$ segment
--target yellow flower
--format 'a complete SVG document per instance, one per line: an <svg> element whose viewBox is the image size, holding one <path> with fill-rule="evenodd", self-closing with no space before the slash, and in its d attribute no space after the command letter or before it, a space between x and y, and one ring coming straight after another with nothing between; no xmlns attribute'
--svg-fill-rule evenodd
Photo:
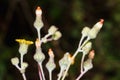
<svg viewBox="0 0 120 80"><path fill-rule="evenodd" d="M34 43L32 41L28 41L24 39L16 39L15 41L21 44L26 44L29 45Z"/></svg>
<svg viewBox="0 0 120 80"><path fill-rule="evenodd" d="M28 46L31 44L33 44L33 42L32 41L28 41L24 39L16 39L16 41L20 44L19 51L20 54L23 55L27 53Z"/></svg>

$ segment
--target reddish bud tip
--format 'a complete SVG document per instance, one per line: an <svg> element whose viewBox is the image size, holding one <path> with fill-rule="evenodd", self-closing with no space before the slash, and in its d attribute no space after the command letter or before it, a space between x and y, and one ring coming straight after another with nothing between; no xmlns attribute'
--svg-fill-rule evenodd
<svg viewBox="0 0 120 80"><path fill-rule="evenodd" d="M88 54L89 59L93 59L95 54L94 50L90 51L89 56Z"/></svg>
<svg viewBox="0 0 120 80"><path fill-rule="evenodd" d="M105 19L100 19L100 23L103 24L104 20Z"/></svg>
<svg viewBox="0 0 120 80"><path fill-rule="evenodd" d="M36 14L37 16L41 16L42 15L42 11L40 7L38 6L36 10Z"/></svg>
<svg viewBox="0 0 120 80"><path fill-rule="evenodd" d="M72 65L73 63L74 65L74 57L73 59L72 55L68 54L70 55L68 55Z"/></svg>
<svg viewBox="0 0 120 80"><path fill-rule="evenodd" d="M35 42L36 47L39 48L40 46L40 40L37 38Z"/></svg>
<svg viewBox="0 0 120 80"><path fill-rule="evenodd" d="M37 10L41 10L40 5L39 7L38 5Z"/></svg>
<svg viewBox="0 0 120 80"><path fill-rule="evenodd" d="M49 52L52 52L52 49L50 47Z"/></svg>
<svg viewBox="0 0 120 80"><path fill-rule="evenodd" d="M50 48L48 52L49 56L54 57L54 55L52 49Z"/></svg>

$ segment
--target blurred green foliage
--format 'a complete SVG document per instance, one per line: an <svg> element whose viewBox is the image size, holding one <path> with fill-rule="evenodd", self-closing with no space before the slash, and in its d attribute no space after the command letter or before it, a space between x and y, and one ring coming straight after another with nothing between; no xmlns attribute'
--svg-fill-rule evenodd
<svg viewBox="0 0 120 80"><path fill-rule="evenodd" d="M84 26L87 26L92 27L100 18L104 18L105 22L102 29L99 34L95 40L92 40L93 44L93 49L95 49L96 55L94 61L94 68L88 72L85 76L83 76L82 80L120 80L120 75L119 77L120 71L120 0L88 0L0 0L0 53L0 80L22 80L22 78L19 72L15 67L11 65L10 61L10 57L11 58L15 56L19 56L18 51L18 45L14 40L17 38L24 38L29 39L35 41L36 37L36 32L32 24L33 23L35 18L35 14L34 12L37 6L41 6L41 7L43 11L43 20L45 24L45 26L42 30L43 35L42 36L47 33L47 29L48 29L50 25L56 25L62 33L63 34L62 38L58 41L54 41L44 45L43 50L46 54L46 56L48 56L46 52L51 46L55 52L56 58L55 58L57 62L67 50L68 51L73 54L77 47L79 40L81 36L81 31ZM37 72L37 65L35 61L34 61L32 57L34 53L35 49L33 44L29 50L28 54L25 57L25 62L26 60L29 64L29 68L27 70L26 75L28 79L29 80L39 80ZM71 66L70 72L68 78L67 76L67 80L75 80L75 77L77 77L79 73L81 54L79 54L76 59L75 61L76 61L75 65ZM57 69L55 70L53 74L56 75L59 71L58 63L56 62L57 64ZM47 71L48 70L44 69L46 74L48 75ZM56 79L56 77L53 78ZM46 60L44 63L45 64Z"/></svg>

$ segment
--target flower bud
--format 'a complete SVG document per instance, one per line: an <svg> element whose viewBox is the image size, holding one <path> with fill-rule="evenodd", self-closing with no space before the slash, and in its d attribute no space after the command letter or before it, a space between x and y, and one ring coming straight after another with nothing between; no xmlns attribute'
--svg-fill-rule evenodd
<svg viewBox="0 0 120 80"><path fill-rule="evenodd" d="M96 38L97 35L101 28L102 28L104 20L102 19L98 22L97 22L89 32L88 35L89 38L92 39Z"/></svg>
<svg viewBox="0 0 120 80"><path fill-rule="evenodd" d="M59 61L59 66L60 64L61 69L65 70L71 61L70 58L70 54L68 52L64 54L63 58Z"/></svg>
<svg viewBox="0 0 120 80"><path fill-rule="evenodd" d="M37 47L36 52L34 55L34 61L35 59L38 63L42 63L44 61L45 57L44 53L42 53L42 51L38 48Z"/></svg>
<svg viewBox="0 0 120 80"><path fill-rule="evenodd" d="M54 35L53 34L53 39L56 40L58 40L62 35L60 31L56 31Z"/></svg>
<svg viewBox="0 0 120 80"><path fill-rule="evenodd" d="M14 65L18 65L19 63L19 59L16 57L15 57L11 59L11 63Z"/></svg>
<svg viewBox="0 0 120 80"><path fill-rule="evenodd" d="M42 11L40 7L38 6L35 12L37 14L35 15L41 17L42 13Z"/></svg>
<svg viewBox="0 0 120 80"><path fill-rule="evenodd" d="M57 30L56 26L53 25L49 28L48 33L52 35L53 34L57 31Z"/></svg>
<svg viewBox="0 0 120 80"><path fill-rule="evenodd" d="M54 58L54 55L52 49L49 49L48 53L50 57L50 58Z"/></svg>
<svg viewBox="0 0 120 80"><path fill-rule="evenodd" d="M32 41L28 41L24 39L16 39L17 43L18 41L20 46L19 48L19 52L21 55L25 55L27 53L28 47L30 44L34 44L33 43Z"/></svg>
<svg viewBox="0 0 120 80"><path fill-rule="evenodd" d="M90 59L88 59L84 62L83 67L85 71L89 70L93 68L92 60Z"/></svg>
<svg viewBox="0 0 120 80"><path fill-rule="evenodd" d="M47 67L48 71L53 71L54 70L56 66L53 60L49 60L47 64L46 65L46 69Z"/></svg>
<svg viewBox="0 0 120 80"><path fill-rule="evenodd" d="M91 42L87 42L83 47L82 50L83 50L83 54L88 54L91 49L92 45L92 43Z"/></svg>
<svg viewBox="0 0 120 80"><path fill-rule="evenodd" d="M82 31L82 35L86 37L87 36L89 31L90 31L90 28L88 27L84 27Z"/></svg>
<svg viewBox="0 0 120 80"><path fill-rule="evenodd" d="M24 62L21 64L22 69L26 69L28 67L28 63Z"/></svg>
<svg viewBox="0 0 120 80"><path fill-rule="evenodd" d="M34 27L38 30L41 29L44 25L42 21L42 11L40 7L37 7L35 14L36 12L36 18L34 23Z"/></svg>
<svg viewBox="0 0 120 80"><path fill-rule="evenodd" d="M20 44L19 51L20 54L25 55L27 53L28 49L28 45L24 44Z"/></svg>
<svg viewBox="0 0 120 80"><path fill-rule="evenodd" d="M47 43L48 41L46 38L42 38L42 41L43 43Z"/></svg>
<svg viewBox="0 0 120 80"><path fill-rule="evenodd" d="M25 73L27 66L28 68L28 63L24 62L21 64L20 74L21 72L22 74Z"/></svg>
<svg viewBox="0 0 120 80"><path fill-rule="evenodd" d="M49 59L48 63L46 65L47 70L48 68L48 71L50 71L54 70L56 66L54 62L54 55L52 50L50 48L48 53L50 58Z"/></svg>

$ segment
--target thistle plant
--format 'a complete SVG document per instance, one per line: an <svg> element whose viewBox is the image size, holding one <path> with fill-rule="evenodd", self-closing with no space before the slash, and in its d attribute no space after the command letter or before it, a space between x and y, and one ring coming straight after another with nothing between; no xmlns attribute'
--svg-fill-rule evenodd
<svg viewBox="0 0 120 80"><path fill-rule="evenodd" d="M59 71L57 80L65 80L65 78L69 70L71 65L75 63L75 59L77 55L82 53L82 56L80 64L80 73L76 79L76 80L80 80L83 75L91 69L93 68L92 60L94 59L95 52L96 51L92 50L92 42L89 40L96 38L98 33L102 27L103 25L104 20L103 19L99 19L101 20L95 24L92 28L86 27L85 26L81 32L82 36L81 37L77 48L74 54L72 55L68 52L65 53L63 57L59 61L60 71ZM41 29L43 28L44 24L42 20L42 11L40 7L37 7L36 12L35 10L36 18L34 24L34 28L35 28L37 32L37 36L38 36L35 42L36 49L35 53L33 57L35 61L36 61L38 65L38 69L39 75L40 80L46 80L45 75L43 70L43 66L42 64L45 59L45 56L42 50L41 45L44 43L46 43L53 40L58 40L62 35L60 31L59 32L57 27L53 25L48 29L48 33L43 37L41 37ZM32 41L28 41L24 39L16 39L16 40L20 45L19 50L18 50L20 54L20 59L17 57L11 59L11 62L20 72L21 73L24 80L28 80L27 79L25 75L25 71L28 66L28 63L23 61L24 55L27 53L28 47L30 44L34 44L33 43ZM56 67L56 63L55 65L54 58L55 56L53 51L51 50L53 49L49 49L48 51L49 59L47 63L46 62L46 67L49 73L49 80L52 80L52 72ZM88 59L85 60L85 57L88 56Z"/></svg>

